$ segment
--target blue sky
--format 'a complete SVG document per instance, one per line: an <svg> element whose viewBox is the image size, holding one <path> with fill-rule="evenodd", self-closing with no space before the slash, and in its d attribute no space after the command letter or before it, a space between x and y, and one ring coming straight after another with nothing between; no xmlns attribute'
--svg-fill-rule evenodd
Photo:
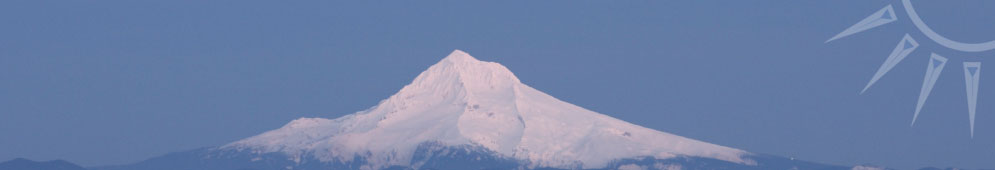
<svg viewBox="0 0 995 170"><path fill-rule="evenodd" d="M899 1L760 1L496 2L377 2L157 1L11 1L0 2L0 140L0 158L63 159L89 166L128 163L167 153L220 145L273 129L299 117L336 117L369 108L410 82L416 75L455 49L463 50L482 60L499 62L511 69L523 82L567 102L646 127L735 148L831 164L873 164L906 169L929 166L975 168L995 168L995 106L988 100L995 92L988 89L990 69L983 69L974 139L970 138L961 61L985 61L994 52L966 53L946 49L928 40L906 20ZM950 38L967 42L981 42L995 39L994 1L914 1L920 16L938 32ZM930 51L951 59L913 128L909 127ZM857 95L905 33L920 41L921 46L863 95ZM899 21L829 43L823 41L890 3L895 5Z"/></svg>

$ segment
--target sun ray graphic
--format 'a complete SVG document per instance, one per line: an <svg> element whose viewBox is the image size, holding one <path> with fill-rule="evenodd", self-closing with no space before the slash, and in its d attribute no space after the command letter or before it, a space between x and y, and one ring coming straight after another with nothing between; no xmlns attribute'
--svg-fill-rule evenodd
<svg viewBox="0 0 995 170"><path fill-rule="evenodd" d="M917 30L928 39L952 50L963 52L983 52L995 49L995 40L981 43L965 43L949 39L933 31L919 16L912 5L911 0L901 0L901 4L908 19ZM919 43L908 34L905 34L875 73L859 94L863 94L893 68L910 55L914 51L919 48ZM916 121L936 82L940 76L949 59L936 53L931 53L916 106L910 126L914 126ZM889 4L841 32L825 41L827 43L874 28L882 26L899 20L893 6ZM969 121L971 139L974 135L974 124L979 89L981 62L963 62L963 70L964 70Z"/></svg>

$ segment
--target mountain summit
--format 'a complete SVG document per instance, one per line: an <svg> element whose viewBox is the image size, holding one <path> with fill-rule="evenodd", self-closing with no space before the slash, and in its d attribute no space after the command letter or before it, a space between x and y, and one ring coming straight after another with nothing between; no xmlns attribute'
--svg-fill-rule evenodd
<svg viewBox="0 0 995 170"><path fill-rule="evenodd" d="M650 157L662 159L684 156L704 157L744 164L754 164L752 160L744 159L744 155L751 154L744 151L703 142L635 125L564 102L524 84L507 68L498 63L481 61L460 50L455 50L443 60L430 67L397 93L368 110L334 119L316 118L302 118L291 122L281 128L223 146L222 149L248 150L259 153L284 153L299 162L301 158L313 157L323 161L350 161L358 155L363 156L370 167L376 169L396 165L418 165L412 158L417 148L425 143L436 143L446 146L478 146L504 157L527 161L530 167L589 168L600 168L615 160L638 157Z"/></svg>

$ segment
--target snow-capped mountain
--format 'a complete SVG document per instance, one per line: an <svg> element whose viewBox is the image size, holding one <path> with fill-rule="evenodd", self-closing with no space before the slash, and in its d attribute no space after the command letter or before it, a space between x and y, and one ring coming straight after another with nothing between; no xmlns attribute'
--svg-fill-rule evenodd
<svg viewBox="0 0 995 170"><path fill-rule="evenodd" d="M367 161L378 168L394 165L408 165L416 148L424 142L438 142L445 145L478 145L507 157L529 161L533 166L598 168L603 167L610 161L641 156L650 156L658 159L669 158L681 155L705 157L745 164L754 164L753 160L743 159L743 155L750 154L744 151L703 142L635 125L564 102L522 83L510 70L498 63L481 61L457 49L444 59L423 72L409 85L371 109L334 119L314 118L302 118L291 122L281 128L223 146L222 149L250 150L254 152L280 152L299 158L309 154L323 161L340 160L348 161L358 154L371 153Z"/></svg>
<svg viewBox="0 0 995 170"><path fill-rule="evenodd" d="M337 118L299 118L280 128L222 146L170 154L131 165L96 168L108 170L139 169L147 170L156 169L633 169L798 169L847 169L843 167L817 164L752 153L741 150L703 142L635 125L562 101L522 83L510 70L498 63L481 61L460 50L455 51L417 76L412 83L370 109Z"/></svg>

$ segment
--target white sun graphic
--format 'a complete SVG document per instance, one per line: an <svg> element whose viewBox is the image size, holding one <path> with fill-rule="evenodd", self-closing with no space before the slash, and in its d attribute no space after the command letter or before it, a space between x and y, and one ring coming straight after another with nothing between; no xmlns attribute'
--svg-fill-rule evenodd
<svg viewBox="0 0 995 170"><path fill-rule="evenodd" d="M965 43L949 39L933 31L919 16L916 12L910 0L902 0L901 4L904 8L905 13L914 26L918 30L927 38L947 48L958 51L971 53L988 51L995 48L995 40L981 43ZM860 93L861 95L866 91L877 81L912 52L919 47L919 43L907 33L898 43L887 58ZM910 125L914 126L915 122L933 87L947 63L948 59L936 53L932 53L929 59L912 122ZM892 5L888 5L824 42L826 43L873 28L887 24L899 20ZM974 132L974 121L976 110L981 66L981 62L962 62L966 88L966 93L968 105L968 114L970 122L970 131L972 139Z"/></svg>

